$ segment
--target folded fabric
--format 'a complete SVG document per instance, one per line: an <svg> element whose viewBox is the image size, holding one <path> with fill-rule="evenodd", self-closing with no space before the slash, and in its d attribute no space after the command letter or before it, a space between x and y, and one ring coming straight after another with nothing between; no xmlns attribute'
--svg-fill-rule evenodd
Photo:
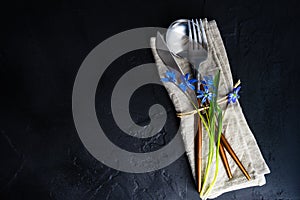
<svg viewBox="0 0 300 200"><path fill-rule="evenodd" d="M270 173L270 171L262 155L255 139L248 125L244 116L239 102L228 105L223 121L223 129L225 136L229 142L251 177L250 181L247 180L234 161L226 151L226 153L233 176L229 181L225 170L221 161L219 163L219 172L216 183L209 194L208 198L214 198L226 192L253 186L260 186L266 183L264 175ZM200 69L201 74L206 75L215 74L217 70L220 70L219 99L225 96L232 90L234 85L230 68L226 52L217 26L215 21L208 22L205 18L203 22L208 42L208 57L207 61L202 63ZM182 118L180 126L182 138L184 143L186 152L194 178L195 178L195 143L194 139L197 132L197 115L190 115ZM172 83L164 82L164 85L168 92L177 112L181 113L190 111L194 109L192 105L182 91ZM155 59L159 75L161 78L165 77L165 72L170 69L163 63L156 50L155 43L155 36L150 41L151 48ZM208 134L203 127L203 137L202 162L204 167L202 167L202 174L204 174L205 167L207 163L208 149ZM187 60L174 57L185 73L190 72L191 69ZM216 160L214 158L210 172L208 182L212 181ZM195 94L191 94L193 101L195 101Z"/></svg>

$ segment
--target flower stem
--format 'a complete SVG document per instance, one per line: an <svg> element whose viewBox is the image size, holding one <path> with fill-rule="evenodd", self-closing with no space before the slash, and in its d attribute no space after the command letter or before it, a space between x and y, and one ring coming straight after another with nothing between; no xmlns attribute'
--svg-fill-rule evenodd
<svg viewBox="0 0 300 200"><path fill-rule="evenodd" d="M207 196L215 184L217 177L219 169L219 154L220 142L222 131L222 124L223 118L221 109L218 108L219 115L218 116L218 135L216 151L216 168L213 179L209 187L204 195L204 197Z"/></svg>
<svg viewBox="0 0 300 200"><path fill-rule="evenodd" d="M214 152L214 132L213 132L210 130L208 130L209 136L209 150L208 161L204 176L203 182L203 186L201 191L200 193L200 197L202 197L204 193L204 187L207 181L208 176L211 166L213 156Z"/></svg>
<svg viewBox="0 0 300 200"><path fill-rule="evenodd" d="M219 153L220 139L222 128L222 112L219 107L216 99L213 100L213 104L212 102L209 107L209 111L205 110L206 118L206 120L202 114L201 114L199 109L187 92L181 90L181 89L175 82L174 85L180 89L188 99L193 106L197 112L204 126L208 133L209 139L209 152L207 165L205 171L204 177L202 185L203 185L201 190L200 193L200 197L204 197L207 196L210 191L215 183L218 173L218 166L219 162L218 161ZM216 168L213 179L212 183L208 186L208 188L205 193L204 186L206 185L211 166L214 155L215 142L216 122L215 109L217 109L219 114L217 120L218 118L218 136L216 152ZM216 83L218 84L219 82L219 73L217 79Z"/></svg>

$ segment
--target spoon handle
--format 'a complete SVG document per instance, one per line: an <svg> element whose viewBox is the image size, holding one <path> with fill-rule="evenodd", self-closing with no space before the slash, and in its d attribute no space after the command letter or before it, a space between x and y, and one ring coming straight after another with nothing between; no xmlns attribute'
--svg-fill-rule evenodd
<svg viewBox="0 0 300 200"><path fill-rule="evenodd" d="M224 146L233 159L241 170L247 179L250 180L251 178L247 171L235 153L231 147L229 143L223 134L221 134L221 141Z"/></svg>
<svg viewBox="0 0 300 200"><path fill-rule="evenodd" d="M220 156L222 161L228 177L230 180L232 177L231 169L230 169L226 154L225 155L225 150L223 145L221 141L219 148Z"/></svg>

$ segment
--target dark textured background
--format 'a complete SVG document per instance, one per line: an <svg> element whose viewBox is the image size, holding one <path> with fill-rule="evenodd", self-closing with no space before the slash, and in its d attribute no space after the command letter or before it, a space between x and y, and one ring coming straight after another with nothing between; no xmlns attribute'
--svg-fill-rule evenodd
<svg viewBox="0 0 300 200"><path fill-rule="evenodd" d="M0 89L1 93L0 116L0 199L60 199L64 200L83 199L106 199L110 200L129 199L165 199L169 200L186 199L199 199L194 187L186 156L182 157L164 169L144 174L129 174L111 169L101 164L89 154L79 139L73 122L71 106L72 89L76 74L83 60L94 47L107 38L119 32L133 28L150 26L165 27L178 18L186 18L205 17L216 20L226 47L234 79L240 78L243 82L241 103L249 123L272 173L266 176L267 182L265 186L246 189L224 194L219 199L300 199L299 150L300 137L299 104L299 62L296 62L299 57L299 6L297 1L236 1L232 0L182 1L175 0L118 2L49 0L45 1L12 1L0 4ZM122 148L138 152L151 151L159 148L171 140L178 126L172 106L164 90L159 86L148 85L139 89L134 95L130 106L132 110L139 110L145 117L136 116L132 113L133 119L140 123L147 122L147 114L149 106L154 103L160 103L168 108L170 117L174 118L167 123L168 131L160 133L150 141L136 141L132 147L130 138L120 135ZM150 50L143 50L122 56L112 65L126 70L144 62L154 62ZM113 123L103 123L112 135L110 139L118 143L115 136L118 132ZM98 90L96 108L99 113L107 101L98 96L104 91ZM111 79L101 79L109 88ZM145 102L139 107L135 104L140 101Z"/></svg>

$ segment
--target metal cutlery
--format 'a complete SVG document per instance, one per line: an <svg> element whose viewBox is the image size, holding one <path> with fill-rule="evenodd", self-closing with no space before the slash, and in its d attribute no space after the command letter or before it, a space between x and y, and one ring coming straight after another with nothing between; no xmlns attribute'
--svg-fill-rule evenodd
<svg viewBox="0 0 300 200"><path fill-rule="evenodd" d="M188 21L189 38L188 53L188 59L193 66L194 70L194 76L197 77L198 82L197 83L197 90L200 90L201 84L201 79L199 71L200 69L200 64L205 61L206 61L208 56L206 35L202 24L202 20L200 18L200 25L197 19L196 20ZM197 186L197 190L200 194L201 189L202 177L202 125L200 117L198 117L198 130L196 142L197 142L196 147L197 145L196 152L197 180L198 184ZM201 99L198 99L198 104L200 108L201 103ZM201 32L200 30L201 27Z"/></svg>
<svg viewBox="0 0 300 200"><path fill-rule="evenodd" d="M208 43L206 33L201 19L189 20L185 19L181 19L172 23L168 29L166 36L166 42L164 41L163 36L158 32L156 40L156 45L157 51L163 62L167 65L175 69L183 74L182 70L174 58L174 56L185 58L189 61L193 68L194 72L194 77L198 79L197 90L203 89L203 85L201 85L201 79L200 70L201 64L207 60L208 56ZM252 179L251 178L226 139L222 132L221 138L220 149L219 149L221 160L222 160L229 179L231 179L232 175L225 152L225 148L227 151L239 167L248 180ZM201 175L202 157L202 124L199 117L198 119L198 133L196 139L196 176L198 185L197 189L199 193L201 190L201 181L202 173ZM200 107L200 99L198 103Z"/></svg>
<svg viewBox="0 0 300 200"><path fill-rule="evenodd" d="M208 46L207 39L203 25L202 21L200 18L199 23L197 19L195 21L193 20L188 22L189 30L190 34L189 35L189 41L190 41L189 45L188 58L189 60L196 70L194 71L197 73L198 85L197 89L201 89L200 77L200 73L199 72L201 63L205 61L206 60L208 55L207 50ZM243 173L248 180L252 179L251 178L245 168L240 161L223 134L221 134L221 140L219 152L220 152L220 156L222 160L226 171L229 178L230 179L232 178L232 174L230 169L226 155L224 150L226 149L227 151L236 163ZM198 188L199 190L199 185Z"/></svg>

